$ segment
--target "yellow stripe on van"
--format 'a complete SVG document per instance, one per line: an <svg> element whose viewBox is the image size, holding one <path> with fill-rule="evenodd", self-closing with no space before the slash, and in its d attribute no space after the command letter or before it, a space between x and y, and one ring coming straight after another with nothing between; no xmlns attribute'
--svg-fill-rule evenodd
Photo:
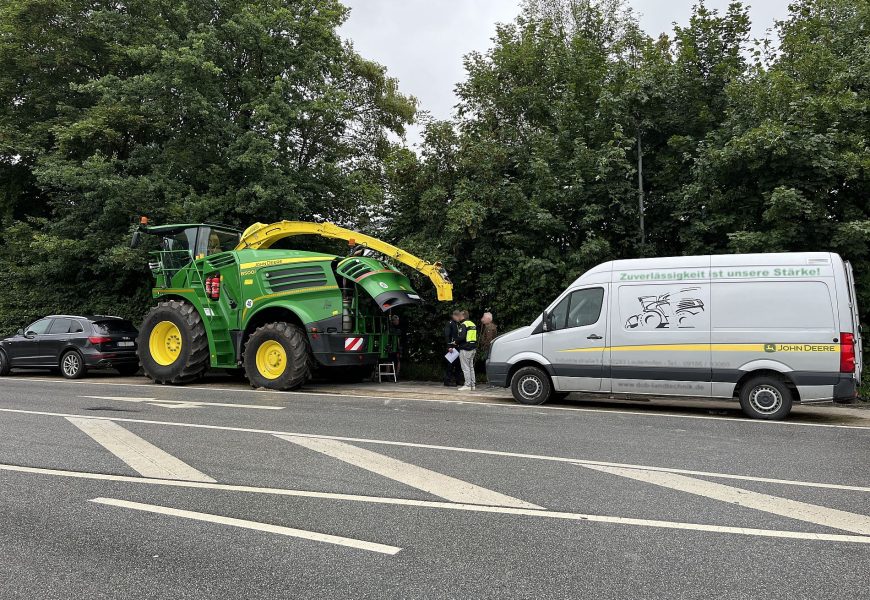
<svg viewBox="0 0 870 600"><path fill-rule="evenodd" d="M559 352L593 352L607 350L612 352L635 351L654 351L701 352L705 351L722 352L757 352L770 353L785 352L840 353L840 344L811 344L797 343L773 344L745 343L743 344L666 344L644 345L627 345L598 348L599 347L590 347L560 350Z"/></svg>

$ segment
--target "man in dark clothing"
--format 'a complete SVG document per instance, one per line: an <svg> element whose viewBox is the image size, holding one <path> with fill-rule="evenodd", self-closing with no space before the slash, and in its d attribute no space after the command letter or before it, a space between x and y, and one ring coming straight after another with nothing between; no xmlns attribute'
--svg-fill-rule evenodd
<svg viewBox="0 0 870 600"><path fill-rule="evenodd" d="M408 346L408 335L407 330L401 322L399 315L393 314L390 319L389 327L388 328L390 335L396 336L399 346L389 353L389 359L394 365L397 376L401 373L401 364L403 357L407 356Z"/></svg>
<svg viewBox="0 0 870 600"><path fill-rule="evenodd" d="M455 358L452 362L445 358L443 359L445 363L444 386L459 386L464 383L464 379L461 368L457 346L457 338L459 330L459 324L461 320L461 311L457 310L453 312L451 320L447 324L444 329L444 333L446 352Z"/></svg>

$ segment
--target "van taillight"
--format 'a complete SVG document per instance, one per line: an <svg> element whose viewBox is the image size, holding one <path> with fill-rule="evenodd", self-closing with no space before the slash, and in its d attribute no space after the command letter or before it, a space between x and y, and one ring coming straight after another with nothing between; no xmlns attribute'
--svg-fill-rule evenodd
<svg viewBox="0 0 870 600"><path fill-rule="evenodd" d="M856 359L854 334L846 332L840 332L840 373L855 373Z"/></svg>
<svg viewBox="0 0 870 600"><path fill-rule="evenodd" d="M221 279L219 275L215 275L207 277L205 284L205 290L206 296L210 299L214 300L218 300L220 296L220 285Z"/></svg>

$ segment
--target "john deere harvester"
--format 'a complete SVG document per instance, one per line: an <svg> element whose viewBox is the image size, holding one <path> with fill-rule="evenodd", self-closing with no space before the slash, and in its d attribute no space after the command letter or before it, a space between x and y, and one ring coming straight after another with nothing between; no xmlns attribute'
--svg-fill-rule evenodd
<svg viewBox="0 0 870 600"><path fill-rule="evenodd" d="M380 240L327 223L281 221L270 225L256 223L243 232L225 226L206 224L151 225L143 218L134 237L135 246L143 233L159 236L160 246L149 265L156 282L152 295L159 302L145 317L138 340L139 357L146 375L158 383L183 384L195 380L211 367L243 371L253 386L284 390L299 387L309 378L314 368L333 368L339 377L361 377L397 347L398 337L389 330L388 315L397 308L421 302L407 277L390 263L371 256L373 251L425 274L435 284L439 300L452 300L452 284L440 264L431 264ZM277 241L300 234L347 240L351 249L347 256L271 248Z"/></svg>

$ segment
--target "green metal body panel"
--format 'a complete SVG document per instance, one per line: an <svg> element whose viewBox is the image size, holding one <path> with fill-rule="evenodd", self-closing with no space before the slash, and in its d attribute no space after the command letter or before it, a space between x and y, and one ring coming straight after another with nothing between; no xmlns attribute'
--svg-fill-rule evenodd
<svg viewBox="0 0 870 600"><path fill-rule="evenodd" d="M157 258L151 265L156 281L152 296L157 299L180 298L192 303L201 316L207 329L212 368L234 368L238 366L239 350L236 346L258 321L263 311L278 308L292 311L305 328L316 359L326 366L342 355L345 336L364 336L365 346L354 354L354 358L362 354L367 357L361 364L368 364L398 348L397 336L390 334L385 312L393 306L375 305L375 298L392 301L399 298L399 305L419 301L407 277L397 270L369 257L342 257L320 253L277 249L247 250L221 252L191 260L191 253L183 250L164 250L153 253ZM220 297L216 300L206 297L205 278L216 275L221 277ZM235 345L233 335L239 336Z"/></svg>

